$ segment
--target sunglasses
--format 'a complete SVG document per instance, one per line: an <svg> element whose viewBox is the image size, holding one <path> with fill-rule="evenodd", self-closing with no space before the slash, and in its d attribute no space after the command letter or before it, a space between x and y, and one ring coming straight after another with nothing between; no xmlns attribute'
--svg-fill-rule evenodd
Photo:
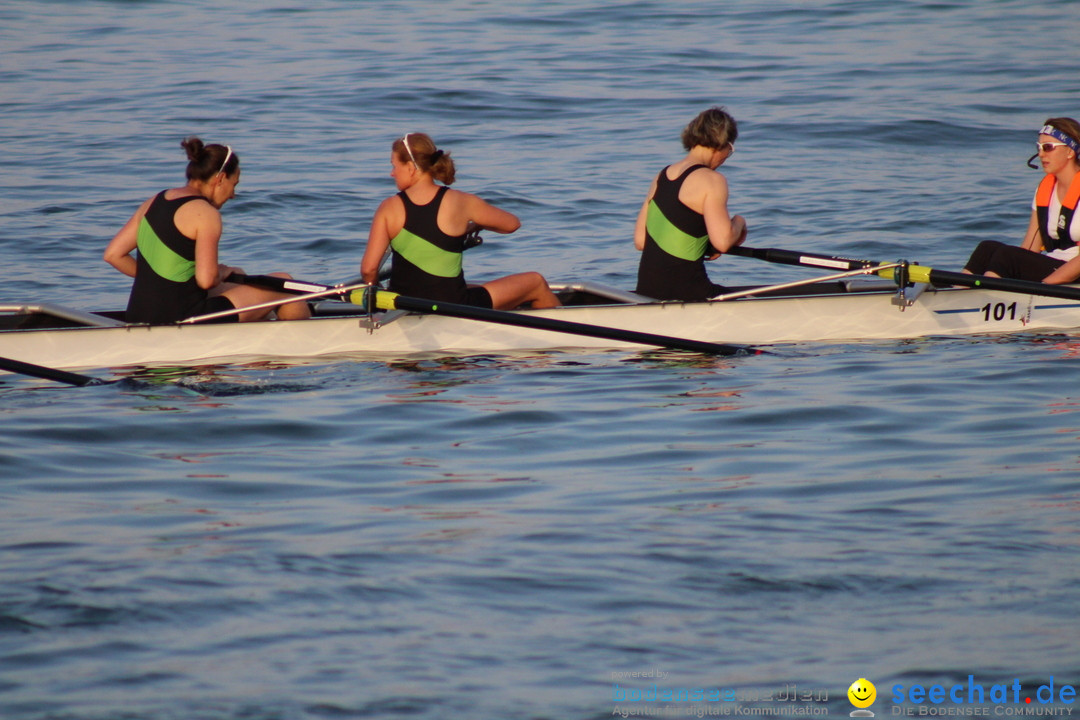
<svg viewBox="0 0 1080 720"><path fill-rule="evenodd" d="M1035 142L1037 152L1043 152L1048 153L1053 151L1057 147L1065 147L1067 143L1057 142Z"/></svg>

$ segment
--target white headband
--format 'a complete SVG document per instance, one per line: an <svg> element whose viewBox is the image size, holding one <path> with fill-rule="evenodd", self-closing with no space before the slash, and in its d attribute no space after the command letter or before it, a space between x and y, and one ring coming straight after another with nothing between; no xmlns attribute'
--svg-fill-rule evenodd
<svg viewBox="0 0 1080 720"><path fill-rule="evenodd" d="M225 170L225 167L233 154L231 146L226 145L227 153L221 167L218 172L222 174Z"/></svg>
<svg viewBox="0 0 1080 720"><path fill-rule="evenodd" d="M409 144L408 138L411 133L406 133L403 138L403 143L406 149L412 163L418 168L419 167L416 161L413 153Z"/></svg>

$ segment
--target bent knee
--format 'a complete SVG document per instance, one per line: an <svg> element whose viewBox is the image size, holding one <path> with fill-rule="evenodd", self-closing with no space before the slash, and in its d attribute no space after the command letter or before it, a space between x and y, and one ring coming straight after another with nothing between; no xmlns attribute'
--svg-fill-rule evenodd
<svg viewBox="0 0 1080 720"><path fill-rule="evenodd" d="M523 274L530 284L546 288L548 284L545 277L539 273L534 271L530 271Z"/></svg>

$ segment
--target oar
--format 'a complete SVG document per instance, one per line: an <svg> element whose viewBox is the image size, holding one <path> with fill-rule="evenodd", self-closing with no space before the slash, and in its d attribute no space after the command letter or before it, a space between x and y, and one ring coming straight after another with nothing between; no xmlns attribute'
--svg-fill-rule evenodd
<svg viewBox="0 0 1080 720"><path fill-rule="evenodd" d="M51 380L76 386L82 386L105 385L111 382L88 376L78 374L7 358L0 357L0 369L15 373Z"/></svg>
<svg viewBox="0 0 1080 720"><path fill-rule="evenodd" d="M713 343L536 316L451 303L446 303L405 296L390 292L370 288L350 292L347 298L349 302L370 308L373 295L375 308L386 310L401 310L460 318L618 341L719 355L762 354L761 350L740 346ZM271 276L245 276L234 273L226 279L230 282L239 282L261 286L287 293L332 291L334 286L322 286L315 283L287 280Z"/></svg>
<svg viewBox="0 0 1080 720"><path fill-rule="evenodd" d="M876 261L852 259L772 248L752 248L740 246L728 250L726 254L753 258L775 263L842 270L854 270L872 267L883 264Z"/></svg>
<svg viewBox="0 0 1080 720"><path fill-rule="evenodd" d="M587 324L458 304L437 302L413 297L403 296L387 291L375 290L375 306L386 311L395 309L469 319L521 327L553 331L576 335L719 355L760 354L764 351L741 346L726 345ZM364 304L365 291L355 291L350 299L353 303Z"/></svg>
<svg viewBox="0 0 1080 720"><path fill-rule="evenodd" d="M911 264L907 269L910 282L928 283L941 286L956 285L964 287L1004 291L1014 293L1074 300L1080 300L1080 288L1068 286L1014 279L993 277L941 270ZM880 276L893 278L893 271L881 271Z"/></svg>
<svg viewBox="0 0 1080 720"><path fill-rule="evenodd" d="M906 273L907 282L926 283L941 286L958 286L1074 300L1080 300L1080 288L1070 286L988 276L941 270L919 265L911 264L901 268L883 268L876 271L879 276L895 280L897 272ZM833 268L847 270L870 269L887 264L869 260L852 259L772 248L751 248L737 247L727 253L778 263L820 268Z"/></svg>

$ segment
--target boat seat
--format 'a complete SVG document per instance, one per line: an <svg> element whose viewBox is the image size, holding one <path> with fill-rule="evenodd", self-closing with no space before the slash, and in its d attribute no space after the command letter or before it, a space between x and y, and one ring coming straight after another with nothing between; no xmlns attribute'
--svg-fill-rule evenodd
<svg viewBox="0 0 1080 720"><path fill-rule="evenodd" d="M599 283L589 282L572 283L551 285L551 289L560 299L564 305L595 305L616 303L621 304L631 304L654 303L658 300L636 293L622 290Z"/></svg>

